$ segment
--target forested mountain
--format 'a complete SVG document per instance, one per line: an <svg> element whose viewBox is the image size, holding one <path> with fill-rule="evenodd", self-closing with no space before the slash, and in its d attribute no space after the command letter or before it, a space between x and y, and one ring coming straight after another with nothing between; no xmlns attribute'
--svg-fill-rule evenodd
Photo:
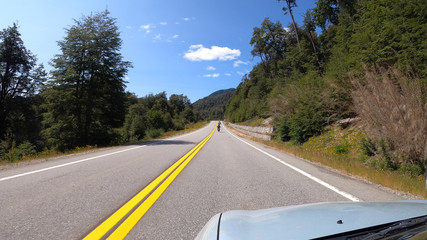
<svg viewBox="0 0 427 240"><path fill-rule="evenodd" d="M365 148L370 155L378 155L387 167L396 169L398 166L407 164L423 166L427 160L427 37L427 3L423 0L317 0L316 7L306 12L303 26L298 26L288 18L283 20L292 23L287 25L265 18L261 25L255 28L250 43L253 47L252 55L262 60L242 79L226 109L226 118L232 122L240 122L256 117L274 117L278 138L300 144L323 131L326 126L340 119L360 116L364 124L367 137ZM292 13L292 9L297 7L299 0L283 0L285 13Z"/></svg>
<svg viewBox="0 0 427 240"><path fill-rule="evenodd" d="M225 107L228 102L232 96L235 90L233 87L229 89L221 90L217 91L202 99L200 99L193 103L193 107L198 113L201 119L205 120L222 119L224 118Z"/></svg>

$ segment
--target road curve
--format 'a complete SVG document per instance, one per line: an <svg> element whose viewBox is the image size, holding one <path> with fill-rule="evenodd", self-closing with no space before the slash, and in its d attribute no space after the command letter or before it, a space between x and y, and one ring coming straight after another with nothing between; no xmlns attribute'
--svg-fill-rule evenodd
<svg viewBox="0 0 427 240"><path fill-rule="evenodd" d="M308 162L234 135L222 125L221 131L215 133L174 180L129 233L127 239L193 239L205 223L216 213L236 209L256 209L317 202L340 201L389 201L403 198L370 184L349 178ZM192 133L164 140L138 145L118 147L64 157L45 162L7 169L0 171L0 219L0 239L82 239L120 208L128 201L209 135L217 123L213 122L207 126Z"/></svg>

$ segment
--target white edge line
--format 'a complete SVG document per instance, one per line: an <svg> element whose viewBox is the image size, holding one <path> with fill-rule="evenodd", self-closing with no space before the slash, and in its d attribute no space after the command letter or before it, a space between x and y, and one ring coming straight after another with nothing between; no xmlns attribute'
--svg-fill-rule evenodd
<svg viewBox="0 0 427 240"><path fill-rule="evenodd" d="M139 146L131 148L118 151L106 154L93 157L75 161L59 165L41 169L33 171L15 175L7 177L1 178L0 177L0 182L28 175L41 172L50 170L67 166L83 162L88 161L99 158L111 155L128 151L143 147L145 147L145 145L141 145L143 146Z"/></svg>
<svg viewBox="0 0 427 240"><path fill-rule="evenodd" d="M270 157L297 172L324 186L325 187L333 191L350 200L354 202L360 202L361 200L354 196L350 194L340 190L337 188L329 184L298 168L290 164L285 162L278 158L266 152L238 137L233 134L226 129L228 133L237 139Z"/></svg>

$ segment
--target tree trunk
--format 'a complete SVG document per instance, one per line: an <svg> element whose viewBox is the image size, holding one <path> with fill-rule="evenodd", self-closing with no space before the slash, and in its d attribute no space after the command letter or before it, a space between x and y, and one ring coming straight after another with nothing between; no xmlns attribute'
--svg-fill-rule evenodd
<svg viewBox="0 0 427 240"><path fill-rule="evenodd" d="M293 23L294 30L296 35L297 42L299 50L301 51L300 43L298 34L297 29L297 28L293 14L292 9L292 8L289 1L285 1L287 2L288 9L292 19Z"/></svg>
<svg viewBox="0 0 427 240"><path fill-rule="evenodd" d="M318 57L317 51L313 40L312 32L310 31L309 31L310 40L312 44L313 49L315 54L316 60L319 67L320 69L321 65Z"/></svg>

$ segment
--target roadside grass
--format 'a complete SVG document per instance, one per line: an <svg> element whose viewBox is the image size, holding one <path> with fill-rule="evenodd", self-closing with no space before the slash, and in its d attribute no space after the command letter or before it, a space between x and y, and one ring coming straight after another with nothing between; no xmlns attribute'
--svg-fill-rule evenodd
<svg viewBox="0 0 427 240"><path fill-rule="evenodd" d="M98 145L88 145L84 147L76 147L75 149L67 150L63 152L49 149L50 150L44 150L35 154L31 154L22 156L19 160L9 161L4 159L0 159L0 166L8 165L13 164L20 164L32 161L42 161L57 157L73 154L81 153L90 151L98 149Z"/></svg>
<svg viewBox="0 0 427 240"><path fill-rule="evenodd" d="M200 122L192 124L186 126L186 129L175 131L171 131L165 132L158 138L155 139L162 139L172 137L178 135L182 135L201 128L209 124L211 122L209 121L202 121L204 122ZM151 140L153 140L152 138Z"/></svg>
<svg viewBox="0 0 427 240"><path fill-rule="evenodd" d="M0 159L0 167L2 166L14 164L16 165L34 161L45 161L54 158L63 156L91 151L99 150L105 147L112 147L110 146L106 146L100 147L96 145L88 145L84 147L77 147L73 149L64 151L64 152L52 150L51 149L42 151L35 154L31 154L22 156L20 160L10 161L4 159ZM193 124L186 125L186 129L177 131L162 132L162 134L157 137L153 138L151 137L147 137L139 141L129 142L121 145L126 145L135 144L139 143L152 141L158 139L163 139L178 135L180 135L196 130L205 126L209 124L209 120L204 122L200 122Z"/></svg>
<svg viewBox="0 0 427 240"><path fill-rule="evenodd" d="M364 136L362 132L355 128L342 130L338 127L331 127L321 135L310 138L307 142L301 145L295 145L289 142L282 142L277 140L269 141L261 140L241 133L229 127L234 132L242 136L274 148L281 151L310 161L319 163L323 165L339 171L356 178L362 179L395 190L426 198L427 198L427 193L425 189L425 180L423 175L414 176L406 172L375 168L367 164L369 161L368 157L364 155L361 147L361 143Z"/></svg>

